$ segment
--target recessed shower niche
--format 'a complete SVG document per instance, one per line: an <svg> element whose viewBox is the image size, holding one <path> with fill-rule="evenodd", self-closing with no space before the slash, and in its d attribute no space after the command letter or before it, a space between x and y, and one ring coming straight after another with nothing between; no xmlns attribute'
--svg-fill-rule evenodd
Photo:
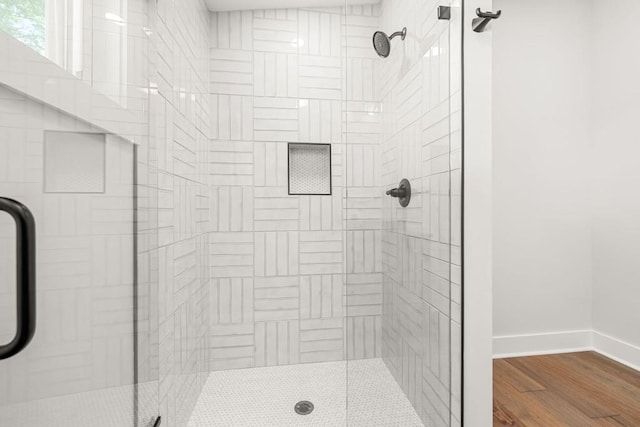
<svg viewBox="0 0 640 427"><path fill-rule="evenodd" d="M105 163L106 135L100 133L78 132L44 131L44 193L105 193Z"/></svg>
<svg viewBox="0 0 640 427"><path fill-rule="evenodd" d="M288 143L288 193L291 195L331 195L332 190L331 185L331 144L307 143Z"/></svg>

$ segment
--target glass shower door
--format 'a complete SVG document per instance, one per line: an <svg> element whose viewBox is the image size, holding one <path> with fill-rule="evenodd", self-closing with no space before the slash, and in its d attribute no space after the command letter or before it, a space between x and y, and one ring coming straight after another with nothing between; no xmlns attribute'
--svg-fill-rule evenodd
<svg viewBox="0 0 640 427"><path fill-rule="evenodd" d="M346 59L347 63L346 162L346 304L348 376L348 417L350 425L384 425L383 419L389 417L403 426L455 426L461 424L461 205L461 2L417 2L401 0L384 0L370 12L362 8L364 16L347 20ZM389 49L378 53L351 48L356 37L371 36L373 26L389 35ZM406 37L400 36L406 27Z"/></svg>
<svg viewBox="0 0 640 427"><path fill-rule="evenodd" d="M133 426L134 410L134 201L134 145L2 85L0 92L0 198L21 203L32 212L35 224L35 336L21 352L0 361L0 427L66 426ZM16 225L11 216L0 211L0 345L4 345L13 339L17 329L17 298L16 241Z"/></svg>

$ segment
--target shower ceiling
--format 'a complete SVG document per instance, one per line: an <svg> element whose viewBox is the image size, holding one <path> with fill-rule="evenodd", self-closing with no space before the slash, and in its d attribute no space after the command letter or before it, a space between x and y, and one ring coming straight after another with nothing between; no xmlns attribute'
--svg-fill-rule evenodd
<svg viewBox="0 0 640 427"><path fill-rule="evenodd" d="M314 7L337 7L345 5L345 0L205 0L210 11L228 11L243 10L266 9L301 8ZM349 0L348 3L350 5L378 3L380 1L364 0Z"/></svg>

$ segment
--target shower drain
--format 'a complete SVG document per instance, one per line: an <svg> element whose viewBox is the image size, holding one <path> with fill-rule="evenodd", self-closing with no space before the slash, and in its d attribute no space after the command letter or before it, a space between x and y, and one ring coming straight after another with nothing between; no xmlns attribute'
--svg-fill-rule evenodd
<svg viewBox="0 0 640 427"><path fill-rule="evenodd" d="M311 413L314 409L314 406L311 402L307 401L301 401L297 403L296 404L294 408L296 413L300 415L307 415Z"/></svg>

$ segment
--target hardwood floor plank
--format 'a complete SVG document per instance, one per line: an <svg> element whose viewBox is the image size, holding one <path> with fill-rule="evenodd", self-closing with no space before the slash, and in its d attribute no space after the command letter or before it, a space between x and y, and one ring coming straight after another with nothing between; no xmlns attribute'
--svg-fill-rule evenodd
<svg viewBox="0 0 640 427"><path fill-rule="evenodd" d="M494 361L494 426L543 427L640 427L640 373L632 369L593 352L576 353L503 359Z"/></svg>
<svg viewBox="0 0 640 427"><path fill-rule="evenodd" d="M618 375L613 375L586 361L579 356L563 355L565 357L558 357L557 361L579 378L584 378L585 387L591 387L592 392L598 392L602 395L606 395L607 399L602 399L603 403L606 400L608 406L614 410L619 416L623 414L632 420L638 421L636 425L640 425L640 388L635 387Z"/></svg>
<svg viewBox="0 0 640 427"><path fill-rule="evenodd" d="M514 426L518 423L516 422L517 417L514 415L506 408L494 400L493 414L494 420L494 426Z"/></svg>
<svg viewBox="0 0 640 427"><path fill-rule="evenodd" d="M544 408L538 406L536 402L530 400L526 393L522 393L517 390L508 383L500 380L494 380L494 407L503 408L504 412L510 415L507 419L506 425L503 420L499 420L494 417L494 426L504 426L533 427L543 425L554 422L555 417Z"/></svg>
<svg viewBox="0 0 640 427"><path fill-rule="evenodd" d="M606 417L602 418L594 419L594 427L623 427L624 425L619 422L614 418L616 417Z"/></svg>
<svg viewBox="0 0 640 427"><path fill-rule="evenodd" d="M536 356L534 357L526 357L514 359L509 359L509 362L544 386L547 390L551 390L561 395L579 410L590 418L598 418L615 415L619 415L619 413L612 409L610 402L598 391L588 385L589 379L580 377L569 371L548 356Z"/></svg>
<svg viewBox="0 0 640 427"><path fill-rule="evenodd" d="M543 390L531 392L519 392L508 383L498 380L496 386L494 407L502 408L504 412L510 415L508 419L512 424L498 423L494 417L494 426L502 426L506 425L515 426L546 427L587 427L593 424L591 419L567 402L560 396L547 390Z"/></svg>
<svg viewBox="0 0 640 427"><path fill-rule="evenodd" d="M599 425L595 420L587 415L578 408L574 406L571 402L561 395L556 392L548 390L544 392L533 392L528 394L534 395L539 401L541 405L549 409L550 412L554 414L560 425L564 425L568 427L580 427L595 426Z"/></svg>
<svg viewBox="0 0 640 427"><path fill-rule="evenodd" d="M619 415L621 416L617 416L611 417L611 418L618 422L620 426L629 427L638 427L638 422L627 419L624 415Z"/></svg>
<svg viewBox="0 0 640 427"><path fill-rule="evenodd" d="M521 392L545 390L545 387L503 359L498 359L493 361L494 373L494 377L509 383L516 389Z"/></svg>
<svg viewBox="0 0 640 427"><path fill-rule="evenodd" d="M598 368L616 377L621 381L626 382L637 389L640 389L640 372L620 363L606 357L595 352L581 352L579 353L573 353L564 355L570 360L579 360Z"/></svg>

